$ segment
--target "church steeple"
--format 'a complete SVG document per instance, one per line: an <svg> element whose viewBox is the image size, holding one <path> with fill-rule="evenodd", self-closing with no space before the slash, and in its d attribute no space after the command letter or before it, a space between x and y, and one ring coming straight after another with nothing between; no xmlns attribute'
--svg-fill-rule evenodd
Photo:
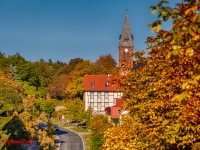
<svg viewBox="0 0 200 150"><path fill-rule="evenodd" d="M127 9L126 12L123 28L122 33L119 38L120 42L119 41L119 46L133 46L133 35L131 33L130 27L129 23Z"/></svg>
<svg viewBox="0 0 200 150"><path fill-rule="evenodd" d="M133 44L133 35L131 34L130 25L129 23L127 9L126 12L123 28L122 30L122 34L120 34L119 39L119 67L121 68L124 63L128 63L130 67L132 67L133 61L132 57L134 45Z"/></svg>

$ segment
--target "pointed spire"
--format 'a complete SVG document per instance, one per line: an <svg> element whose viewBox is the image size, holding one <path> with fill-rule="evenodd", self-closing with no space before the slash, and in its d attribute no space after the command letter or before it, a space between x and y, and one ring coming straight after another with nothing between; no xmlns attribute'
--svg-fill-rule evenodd
<svg viewBox="0 0 200 150"><path fill-rule="evenodd" d="M133 34L132 36L129 23L128 16L128 12L126 8L125 22L124 20L124 23L122 33L119 38L120 42L119 41L119 46L125 46L132 47L133 45Z"/></svg>

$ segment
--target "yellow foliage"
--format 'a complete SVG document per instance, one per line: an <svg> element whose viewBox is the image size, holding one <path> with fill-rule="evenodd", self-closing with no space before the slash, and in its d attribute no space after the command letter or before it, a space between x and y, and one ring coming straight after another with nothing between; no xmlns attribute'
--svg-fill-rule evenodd
<svg viewBox="0 0 200 150"><path fill-rule="evenodd" d="M129 111L130 117L120 126L116 126L109 129L104 133L105 139L102 149L124 149L146 149L199 149L200 133L200 66L200 38L199 33L200 23L200 16L198 8L200 7L200 2L196 3L195 1L184 1L184 3L177 4L177 8L175 9L161 6L164 1L160 1L156 6L151 8L157 9L160 16L158 17L163 17L163 21L157 20L150 24L155 31L160 22L165 21L169 18L173 18L173 24L172 29L168 31L160 30L155 37L149 37L146 42L149 52L147 57L141 57L137 59L136 63L140 62L144 64L141 70L130 71L124 76L117 75L113 77L113 82L121 87L119 89L124 89L124 93L123 97L125 100L123 107ZM162 15L162 11L168 12Z"/></svg>

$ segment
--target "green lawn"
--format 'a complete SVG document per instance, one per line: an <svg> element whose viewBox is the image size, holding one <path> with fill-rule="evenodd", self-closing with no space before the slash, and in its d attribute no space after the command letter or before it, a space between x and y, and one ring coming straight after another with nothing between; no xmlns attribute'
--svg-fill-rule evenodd
<svg viewBox="0 0 200 150"><path fill-rule="evenodd" d="M56 124L60 126L61 125L61 121L57 118L55 118L51 117L50 120L53 124Z"/></svg>
<svg viewBox="0 0 200 150"><path fill-rule="evenodd" d="M86 128L87 129L79 127L78 127L74 127L70 128L70 129L76 132L88 132L90 130Z"/></svg>
<svg viewBox="0 0 200 150"><path fill-rule="evenodd" d="M68 127L73 125L64 124L57 118L53 118L53 117L49 120L51 120L52 124L55 124L62 127Z"/></svg>
<svg viewBox="0 0 200 150"><path fill-rule="evenodd" d="M90 150L89 146L90 142L90 135L82 135L81 137L83 138L85 145L85 150Z"/></svg>

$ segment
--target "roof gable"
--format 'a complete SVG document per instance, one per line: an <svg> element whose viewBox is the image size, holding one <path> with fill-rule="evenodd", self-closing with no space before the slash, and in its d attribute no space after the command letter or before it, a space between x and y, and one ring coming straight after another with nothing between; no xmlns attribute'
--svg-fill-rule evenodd
<svg viewBox="0 0 200 150"><path fill-rule="evenodd" d="M112 78L107 76L108 75L85 75L84 78L84 91L117 91L117 87L116 85L112 85L110 81L109 83L109 78Z"/></svg>
<svg viewBox="0 0 200 150"><path fill-rule="evenodd" d="M116 101L116 105L112 106L115 107L122 107L123 101L123 99L121 98L117 98Z"/></svg>

